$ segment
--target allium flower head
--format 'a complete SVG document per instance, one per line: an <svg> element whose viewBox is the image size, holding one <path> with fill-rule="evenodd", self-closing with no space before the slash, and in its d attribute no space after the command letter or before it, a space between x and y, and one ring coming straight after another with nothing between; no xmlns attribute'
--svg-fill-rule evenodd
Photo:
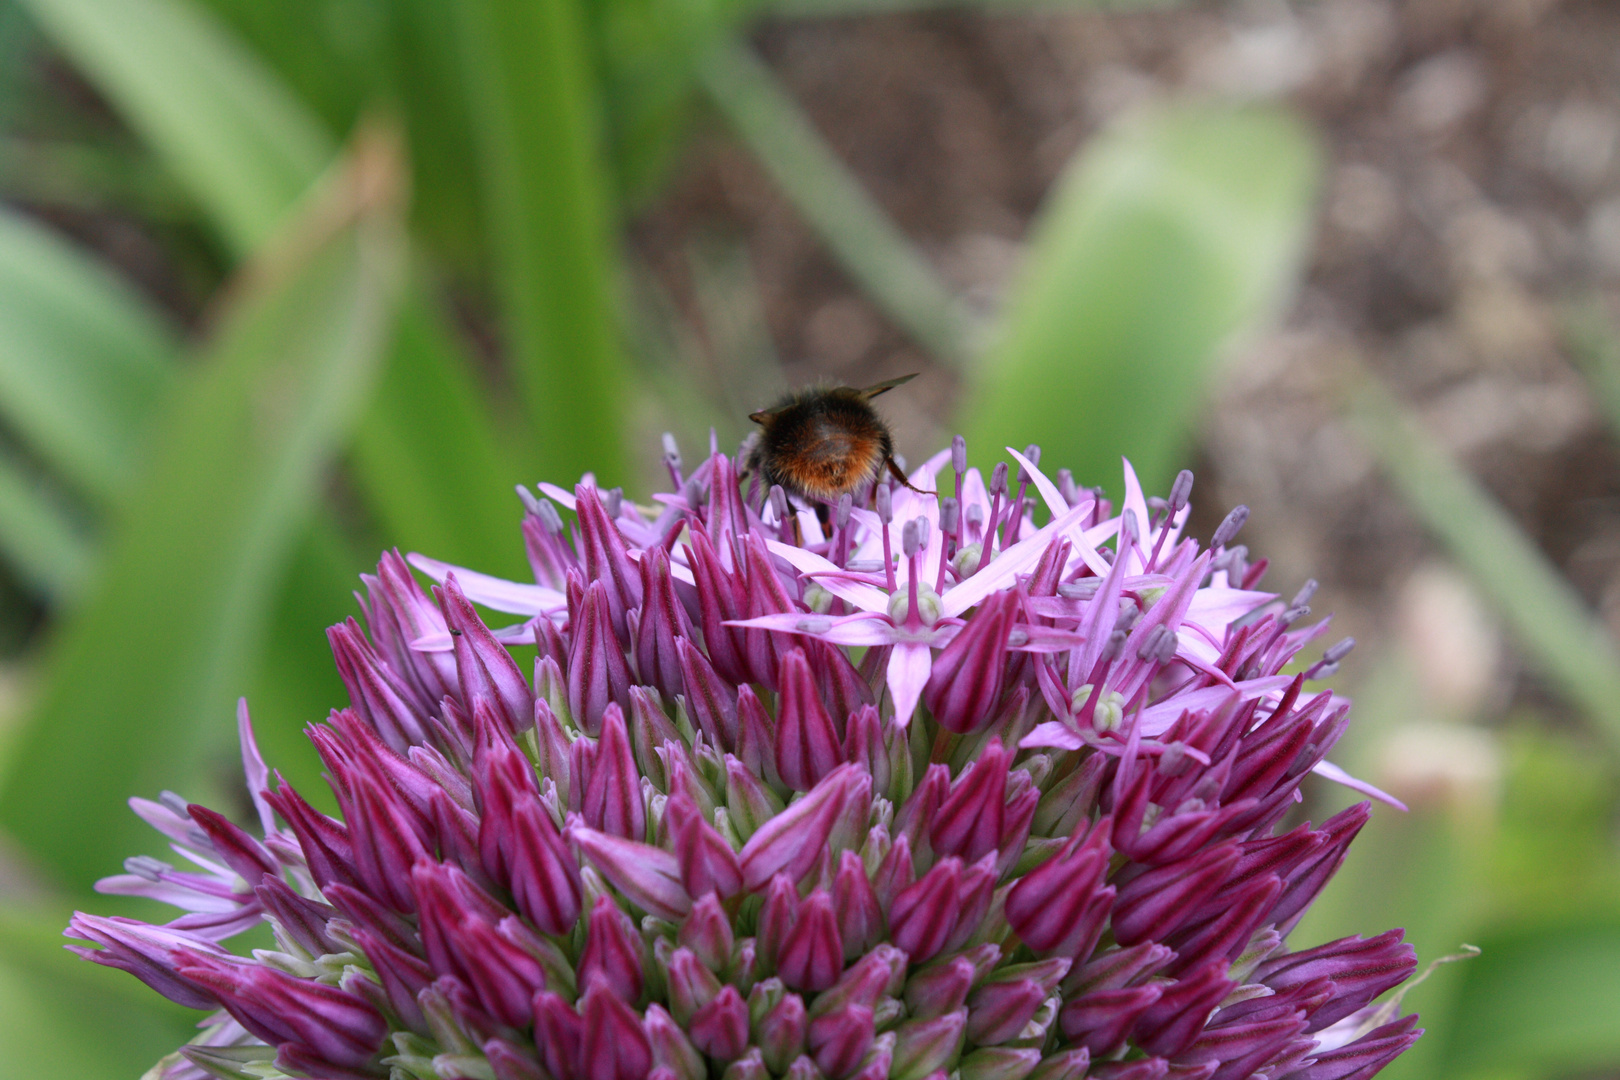
<svg viewBox="0 0 1620 1080"><path fill-rule="evenodd" d="M984 481L958 442L911 475L816 514L739 479L733 460L715 451L688 475L669 443L671 487L648 508L590 484L522 493L531 584L390 553L364 582L363 615L328 631L351 702L311 729L342 816L323 815L260 759L244 704L238 721L258 833L173 795L131 804L191 867L139 856L101 890L165 900L185 913L164 926L78 913L69 928L86 958L127 970L173 1001L210 1012L200 1036L155 1070L167 1080L288 1076L508 1080L879 1080L1150 1080L1158 1078L1347 1080L1371 1076L1415 1040L1414 1018L1372 1003L1415 966L1399 931L1291 952L1285 939L1338 866L1370 810L1365 802L1316 826L1280 827L1313 770L1384 798L1327 763L1350 706L1310 683L1334 670L1349 641L1283 673L1327 625L1301 626L1310 587L1287 604L1256 588L1265 567L1233 543L1246 511L1229 515L1206 550L1183 535L1192 476L1149 501L1126 464L1124 507L1041 470L1033 446ZM267 921L277 946L238 956L221 944ZM537 646L532 674L507 648ZM488 627L474 605L513 617Z"/></svg>

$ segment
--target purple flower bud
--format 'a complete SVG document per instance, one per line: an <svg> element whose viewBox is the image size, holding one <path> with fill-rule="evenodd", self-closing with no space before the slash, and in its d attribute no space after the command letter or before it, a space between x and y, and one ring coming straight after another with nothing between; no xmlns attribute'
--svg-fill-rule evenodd
<svg viewBox="0 0 1620 1080"><path fill-rule="evenodd" d="M425 704L410 685L387 665L367 641L357 621L352 618L329 629L327 633L340 676L343 680L353 707L396 752L404 753L411 745L426 742L426 735L418 720L418 711L425 711Z"/></svg>
<svg viewBox="0 0 1620 1080"><path fill-rule="evenodd" d="M840 1008L814 1017L808 1025L807 1041L814 1063L829 1080L840 1080L856 1069L873 1041L875 1031L873 1008L860 1004L846 1004Z"/></svg>
<svg viewBox="0 0 1620 1080"><path fill-rule="evenodd" d="M770 1080L773 1071L767 1067L757 1047L748 1051L744 1056L733 1062L722 1072L722 1080Z"/></svg>
<svg viewBox="0 0 1620 1080"><path fill-rule="evenodd" d="M587 988L596 980L602 981L606 987L629 1004L635 1004L641 996L643 982L638 935L628 917L606 896L598 896L589 918L585 945L577 965L577 980L580 987Z"/></svg>
<svg viewBox="0 0 1620 1080"><path fill-rule="evenodd" d="M1109 1062L1095 1066L1089 1073L1092 1080L1161 1080L1167 1076L1170 1070L1170 1065L1164 1058L1151 1057L1137 1060ZM1195 1070L1192 1080L1196 1080L1198 1074Z"/></svg>
<svg viewBox="0 0 1620 1080"><path fill-rule="evenodd" d="M615 635L622 646L629 644L625 615L628 609L642 606L643 599L640 576L629 558L624 539L603 507L596 488L582 484L575 487L579 531L586 581L603 583L607 590L608 612Z"/></svg>
<svg viewBox="0 0 1620 1080"><path fill-rule="evenodd" d="M1364 802L1352 806L1325 821L1319 833L1325 840L1322 847L1287 875L1283 892L1269 915L1277 924L1280 932L1287 934L1304 915L1327 882L1342 863L1350 843L1370 818L1370 803Z"/></svg>
<svg viewBox="0 0 1620 1080"><path fill-rule="evenodd" d="M1315 1059L1311 1065L1294 1075L1304 1080L1360 1080L1371 1077L1416 1041L1424 1030L1415 1028L1417 1016L1413 1014L1373 1030L1356 1041L1338 1049L1313 1055Z"/></svg>
<svg viewBox="0 0 1620 1080"><path fill-rule="evenodd" d="M270 968L229 957L208 954L192 949L176 950L173 961L175 973L212 995L247 1030L270 1045L296 1043L315 1057L340 1067L357 1067L371 1062L389 1028L379 1013L360 997L323 983L296 978Z"/></svg>
<svg viewBox="0 0 1620 1080"><path fill-rule="evenodd" d="M850 782L859 771L847 763L829 772L805 795L753 833L739 855L745 886L749 891L756 891L778 873L785 872L795 883L813 866L841 813Z"/></svg>
<svg viewBox="0 0 1620 1080"><path fill-rule="evenodd" d="M751 772L774 785L781 785L775 763L776 725L759 701L751 687L744 685L738 689L738 735L736 755Z"/></svg>
<svg viewBox="0 0 1620 1080"><path fill-rule="evenodd" d="M580 1012L583 1020L580 1044L581 1080L643 1080L652 1066L651 1048L637 1013L600 981L587 988L580 1005Z"/></svg>
<svg viewBox="0 0 1620 1080"><path fill-rule="evenodd" d="M895 837L890 848L872 878L873 891L885 913L891 911L896 896L915 881L915 875L909 840L902 834Z"/></svg>
<svg viewBox="0 0 1620 1080"><path fill-rule="evenodd" d="M1137 1020L1163 994L1163 988L1159 983L1123 989L1095 991L1070 1000L1064 1006L1059 1017L1060 1029L1069 1040L1085 1047L1095 1056L1103 1056L1121 1045Z"/></svg>
<svg viewBox="0 0 1620 1080"><path fill-rule="evenodd" d="M1105 817L1094 827L1083 842L1077 837L1064 851L1023 876L1011 890L1005 904L1006 918L1018 936L1039 955L1073 956L1079 947L1081 932L1087 930L1085 917L1098 897L1110 890L1100 888L1110 852L1107 840L1111 830L1111 822Z"/></svg>
<svg viewBox="0 0 1620 1080"><path fill-rule="evenodd" d="M582 1076L581 1053L584 1037L584 1022L578 1013L557 993L541 991L535 995L533 1002L535 1043L542 1066L554 1080L578 1080Z"/></svg>
<svg viewBox="0 0 1620 1080"><path fill-rule="evenodd" d="M883 912L859 855L846 849L839 856L839 862L833 886L833 902L845 960L850 961L866 953L882 939L884 928Z"/></svg>
<svg viewBox="0 0 1620 1080"><path fill-rule="evenodd" d="M692 1015L689 1025L689 1032L693 1043L701 1051L717 1061L727 1062L738 1057L747 1048L749 1036L749 1018L747 1006L735 987L725 984L716 996Z"/></svg>
<svg viewBox="0 0 1620 1080"><path fill-rule="evenodd" d="M983 728L994 717L996 704L1002 696L1008 657L1007 641L1017 609L1017 593L1008 591L994 594L985 600L977 614L934 660L923 696L928 708L942 727L959 734Z"/></svg>
<svg viewBox="0 0 1620 1080"><path fill-rule="evenodd" d="M761 1051L765 1064L774 1072L783 1072L793 1060L805 1052L808 1022L804 1001L798 994L784 994L778 1002L765 1013L756 1026L755 1040Z"/></svg>
<svg viewBox="0 0 1620 1080"><path fill-rule="evenodd" d="M811 992L825 990L836 983L843 968L843 947L834 910L833 898L825 889L815 889L799 904L796 921L782 942L776 960L777 973L788 987Z"/></svg>
<svg viewBox="0 0 1620 1080"><path fill-rule="evenodd" d="M277 790L265 792L265 798L294 832L313 879L323 892L331 885L340 884L359 887L360 880L346 826L314 810L277 772Z"/></svg>
<svg viewBox="0 0 1620 1080"><path fill-rule="evenodd" d="M943 947L957 924L963 873L962 860L954 857L941 860L921 879L900 891L890 907L891 938L897 947L908 954L914 963L921 963L936 955Z"/></svg>
<svg viewBox="0 0 1620 1080"><path fill-rule="evenodd" d="M111 918L76 912L70 922L66 935L103 946L99 949L68 945L69 950L86 959L129 972L166 998L188 1008L211 1009L219 1007L219 999L205 987L176 973L172 957L179 949L188 949L199 954L210 949L225 958L224 950L196 941L184 933L119 917Z"/></svg>
<svg viewBox="0 0 1620 1080"><path fill-rule="evenodd" d="M746 618L746 596L740 578L724 571L707 534L701 529L693 528L690 533L689 560L696 583L701 629L707 658L721 678L735 686L751 681L752 672L745 666L741 649L741 631L725 624Z"/></svg>
<svg viewBox="0 0 1620 1080"><path fill-rule="evenodd" d="M274 858L260 843L222 815L196 804L191 804L186 807L190 818L207 834L215 852L250 887L256 886L265 875L275 876L280 870Z"/></svg>
<svg viewBox="0 0 1620 1080"><path fill-rule="evenodd" d="M778 874L769 882L757 922L756 939L757 954L769 967L773 967L796 921L799 903L797 891L791 879L786 874Z"/></svg>
<svg viewBox="0 0 1620 1080"><path fill-rule="evenodd" d="M1274 874L1251 880L1224 900L1224 908L1202 925L1180 932L1171 939L1178 956L1169 974L1178 976L1216 958L1234 959L1250 939L1255 930L1268 916L1282 890L1282 883Z"/></svg>
<svg viewBox="0 0 1620 1080"><path fill-rule="evenodd" d="M1220 887L1238 858L1236 845L1228 844L1205 851L1192 859L1147 871L1124 886L1115 899L1112 925L1115 937L1122 945L1132 945L1149 938L1163 938L1177 928L1187 916Z"/></svg>
<svg viewBox="0 0 1620 1080"><path fill-rule="evenodd" d="M658 1068L667 1069L678 1080L706 1080L707 1068L700 1053L670 1014L658 1004L650 1004L647 1009L642 1025Z"/></svg>
<svg viewBox="0 0 1620 1080"><path fill-rule="evenodd" d="M965 1004L976 975L974 964L966 957L959 956L937 962L921 969L907 980L904 999L911 1015L916 1018L930 1018L954 1012Z"/></svg>
<svg viewBox="0 0 1620 1080"><path fill-rule="evenodd" d="M727 752L736 750L738 737L737 690L721 679L702 651L683 636L676 639L675 647L686 696L686 704L692 720L712 744Z"/></svg>
<svg viewBox="0 0 1620 1080"><path fill-rule="evenodd" d="M891 1031L876 1037L854 1072L849 1076L848 1080L887 1080L891 1072L896 1035Z"/></svg>
<svg viewBox="0 0 1620 1080"><path fill-rule="evenodd" d="M762 781L758 775L737 758L729 754L724 759L726 782L726 800L732 821L745 841L763 825L784 809L783 803Z"/></svg>
<svg viewBox="0 0 1620 1080"><path fill-rule="evenodd" d="M1132 1035L1134 1042L1149 1053L1168 1058L1176 1057L1192 1046L1202 1031L1211 1013L1237 984L1225 975L1227 964L1216 962L1165 987L1162 996L1144 1011L1136 1022Z"/></svg>
<svg viewBox="0 0 1620 1080"><path fill-rule="evenodd" d="M979 757L959 779L932 819L929 835L933 850L940 856L958 856L969 863L997 849L1001 839L1007 775L1012 755L1003 749L1000 740L993 738L980 752Z"/></svg>
<svg viewBox="0 0 1620 1080"><path fill-rule="evenodd" d="M930 765L896 816L892 832L896 842L904 836L915 849L926 840L927 832L940 804L950 791L950 772L947 765L935 763Z"/></svg>
<svg viewBox="0 0 1620 1080"><path fill-rule="evenodd" d="M1320 977L1330 978L1334 985L1334 998L1311 1017L1307 1032L1318 1031L1362 1007L1386 990L1404 981L1416 968L1415 949L1403 941L1401 930L1391 930L1373 938L1347 937L1310 949L1273 958L1262 962L1251 977L1251 981L1263 983L1279 992Z"/></svg>
<svg viewBox="0 0 1620 1080"><path fill-rule="evenodd" d="M617 704L621 710L629 708L628 690L631 684L628 664L612 630L607 585L594 579L586 588L580 607L571 611L572 638L567 675L569 709L575 722L588 734L595 736L601 732L604 714L610 704Z"/></svg>
<svg viewBox="0 0 1620 1080"><path fill-rule="evenodd" d="M427 850L412 814L400 804L394 789L386 789L366 774L356 773L350 778L350 796L344 809L354 840L356 870L367 891L400 912L415 911L415 901L408 884L411 867L427 857Z"/></svg>
<svg viewBox="0 0 1620 1080"><path fill-rule="evenodd" d="M681 1024L686 1024L697 1011L710 1002L719 994L721 985L716 977L689 948L677 947L670 955L665 973L670 1011Z"/></svg>
<svg viewBox="0 0 1620 1080"><path fill-rule="evenodd" d="M692 902L681 883L679 863L674 855L663 850L577 825L569 828L567 835L590 863L632 903L650 914L677 923L691 911Z"/></svg>
<svg viewBox="0 0 1620 1080"><path fill-rule="evenodd" d="M1042 1061L1041 1051L1037 1049L1017 1049L1002 1047L986 1047L966 1055L961 1061L957 1070L962 1080L1025 1080Z"/></svg>
<svg viewBox="0 0 1620 1080"><path fill-rule="evenodd" d="M544 1080L544 1076L532 1052L510 1041L499 1038L492 1038L483 1043L482 1050L497 1080Z"/></svg>
<svg viewBox="0 0 1620 1080"><path fill-rule="evenodd" d="M777 737L774 758L778 774L787 786L797 791L808 791L841 764L843 757L839 735L818 694L803 649L795 648L782 655L779 669L781 700L777 720Z"/></svg>
<svg viewBox="0 0 1620 1080"><path fill-rule="evenodd" d="M891 1076L898 1080L921 1080L937 1069L947 1068L959 1055L967 1020L967 1009L962 1008L934 1018L906 1022L897 1029Z"/></svg>
<svg viewBox="0 0 1620 1080"><path fill-rule="evenodd" d="M595 829L631 840L640 840L645 836L646 823L638 773L623 713L616 702L607 706L601 717L600 740L596 747L588 774L581 778L583 816L587 825Z"/></svg>
<svg viewBox="0 0 1620 1080"><path fill-rule="evenodd" d="M883 724L876 706L865 705L849 714L843 746L844 759L859 766L872 777L875 790L883 792L888 790L891 773L888 751L883 739Z"/></svg>
<svg viewBox="0 0 1620 1080"><path fill-rule="evenodd" d="M526 730L533 719L534 697L515 661L484 625L451 574L437 592L453 644L462 704L469 710L480 696L495 705L508 731L513 734Z"/></svg>
<svg viewBox="0 0 1620 1080"><path fill-rule="evenodd" d="M418 638L445 633L447 629L442 613L417 582L409 567L397 551L385 551L379 563L377 576L361 575L369 594L364 606L367 623L379 648L394 671L413 687L417 696L417 703L425 709L440 701L458 685L455 659L451 653L419 652L411 646Z"/></svg>
<svg viewBox="0 0 1620 1080"><path fill-rule="evenodd" d="M534 933L513 915L495 925L479 920L465 920L459 928L457 945L462 954L461 965L474 992L488 1013L508 1026L525 1027L532 1021L532 996L547 984L544 969L532 950L544 947L536 941Z"/></svg>
<svg viewBox="0 0 1620 1080"><path fill-rule="evenodd" d="M974 1045L993 1046L1015 1039L1049 994L1038 981L1029 978L988 983L976 990L968 1001L967 1037Z"/></svg>
<svg viewBox="0 0 1620 1080"><path fill-rule="evenodd" d="M1090 1062L1090 1052L1084 1048L1079 1048L1060 1051L1046 1056L1042 1063L1029 1075L1028 1080L1080 1080L1085 1074Z"/></svg>

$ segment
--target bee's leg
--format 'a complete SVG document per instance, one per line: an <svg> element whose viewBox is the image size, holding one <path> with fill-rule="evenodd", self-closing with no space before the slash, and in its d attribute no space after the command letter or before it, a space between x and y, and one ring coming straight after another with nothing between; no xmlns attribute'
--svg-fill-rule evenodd
<svg viewBox="0 0 1620 1080"><path fill-rule="evenodd" d="M831 507L824 502L817 501L813 504L813 508L824 535L830 535Z"/></svg>
<svg viewBox="0 0 1620 1080"><path fill-rule="evenodd" d="M885 468L896 481L908 489L919 494L937 494L937 492L925 492L914 487L909 481L892 457L887 457L884 461Z"/></svg>

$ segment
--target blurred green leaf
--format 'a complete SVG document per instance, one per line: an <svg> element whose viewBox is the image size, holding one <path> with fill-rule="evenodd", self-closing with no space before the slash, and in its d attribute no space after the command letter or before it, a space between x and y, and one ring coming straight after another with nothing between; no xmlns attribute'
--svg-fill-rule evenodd
<svg viewBox="0 0 1620 1080"><path fill-rule="evenodd" d="M111 503L134 475L138 448L153 406L170 385L175 344L171 331L122 282L48 231L13 212L0 210L0 414L39 459L64 479L102 503Z"/></svg>
<svg viewBox="0 0 1620 1080"><path fill-rule="evenodd" d="M983 461L1001 456L1002 447L1038 443L1051 461L1071 468L1082 483L1117 483L1120 455L1129 456L1148 491L1166 489L1217 360L1236 335L1254 330L1278 308L1295 273L1309 228L1317 175L1317 157L1309 134L1287 114L1272 109L1182 105L1156 108L1123 119L1091 141L1068 167L1036 223L1024 268L1010 297L1002 333L976 374L976 388L963 396L969 450Z"/></svg>
<svg viewBox="0 0 1620 1080"><path fill-rule="evenodd" d="M1572 587L1499 505L1370 373L1362 372L1352 390L1352 414L1365 443L1401 491L1411 512L1445 544L1499 611L1540 668L1587 713L1613 745L1620 748L1620 652L1602 625L1586 608Z"/></svg>
<svg viewBox="0 0 1620 1080"><path fill-rule="evenodd" d="M75 596L86 580L93 560L92 544L84 528L57 492L9 453L0 448L0 554L21 579L46 598L63 602Z"/></svg>
<svg viewBox="0 0 1620 1080"><path fill-rule="evenodd" d="M237 253L253 250L277 225L333 155L332 140L268 71L205 11L183 0L20 0L50 35L163 159L211 215Z"/></svg>
<svg viewBox="0 0 1620 1080"><path fill-rule="evenodd" d="M1522 1070L1528 1076L1553 1077L1620 1066L1620 931L1620 918L1576 927L1540 926L1480 940L1481 957L1461 967L1462 980L1452 1029L1443 1049L1449 1076L1493 1075L1504 1069Z"/></svg>
<svg viewBox="0 0 1620 1080"><path fill-rule="evenodd" d="M727 37L705 50L698 60L700 77L713 101L800 212L813 225L836 258L894 322L941 359L962 364L973 354L977 331L923 257L857 181L762 61L741 41Z"/></svg>
<svg viewBox="0 0 1620 1080"><path fill-rule="evenodd" d="M603 168L598 122L598 91L577 0L469 0L459 6L464 65L485 182L486 231L493 247L507 357L522 400L532 446L527 462L542 475L566 483L591 470L607 485L625 478L622 394L626 378L614 312L617 277L607 195L612 187Z"/></svg>
<svg viewBox="0 0 1620 1080"><path fill-rule="evenodd" d="M413 289L415 302L403 306L385 373L356 437L352 455L368 506L378 518L385 543L496 574L517 575L529 573L517 529L523 512L512 486L545 478L516 464L520 457L498 441L504 436L490 417L461 346L450 335L425 287Z"/></svg>
<svg viewBox="0 0 1620 1080"><path fill-rule="evenodd" d="M66 911L26 909L20 905L0 906L0 1080L34 1080L41 1077L71 1077L75 1080L131 1080L194 1033L191 1028L198 1014L169 1004L125 973L91 965L63 949Z"/></svg>
<svg viewBox="0 0 1620 1080"><path fill-rule="evenodd" d="M211 346L158 425L149 473L130 501L108 552L97 589L53 644L46 679L28 727L14 745L0 802L0 822L64 884L81 889L151 841L142 825L122 808L128 795L186 786L212 732L228 731L232 700L246 689L246 670L269 616L272 589L319 496L322 477L363 403L388 326L403 258L394 192L398 165L379 139L369 139L238 281L232 301Z"/></svg>
<svg viewBox="0 0 1620 1080"><path fill-rule="evenodd" d="M1613 432L1620 433L1620 335L1599 301L1589 300L1567 311L1564 323L1565 339L1572 357L1589 382Z"/></svg>
<svg viewBox="0 0 1620 1080"><path fill-rule="evenodd" d="M25 0L62 48L183 180L239 255L289 208L331 155L321 123L208 13L185 0ZM363 493L391 542L503 573L522 566L522 555L512 540L510 504L501 485L535 477L515 476L463 351L441 327L431 304L421 301L406 308L405 327L381 377L374 408L359 429L356 459Z"/></svg>

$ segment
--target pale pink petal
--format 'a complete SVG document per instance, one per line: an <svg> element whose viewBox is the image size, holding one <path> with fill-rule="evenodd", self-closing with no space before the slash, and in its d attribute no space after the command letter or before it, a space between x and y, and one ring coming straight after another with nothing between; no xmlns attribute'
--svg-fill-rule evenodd
<svg viewBox="0 0 1620 1080"><path fill-rule="evenodd" d="M1132 465L1128 459L1122 458L1125 493L1122 509L1134 512L1140 532L1141 542L1144 546L1151 544L1148 535L1150 520L1147 504L1140 483ZM1142 554L1132 551L1129 556L1131 564L1128 568L1129 573L1141 573L1144 566Z"/></svg>
<svg viewBox="0 0 1620 1080"><path fill-rule="evenodd" d="M686 564L685 546L681 545L671 557L670 564L670 571L673 578L686 584L695 586L696 582L692 572ZM646 553L646 548L632 546L627 549L627 553L632 562L638 563ZM566 610L566 602L562 608Z"/></svg>
<svg viewBox="0 0 1620 1080"><path fill-rule="evenodd" d="M1354 777L1341 768L1323 759L1313 767L1312 771L1317 774L1351 789L1376 799L1404 812L1408 810L1407 806L1401 801L1369 783Z"/></svg>
<svg viewBox="0 0 1620 1080"><path fill-rule="evenodd" d="M802 573L813 578L830 592L864 611L887 613L888 597L883 590L848 579L848 572L826 559L802 548L773 540L766 540L766 546L771 553L784 559Z"/></svg>
<svg viewBox="0 0 1620 1080"><path fill-rule="evenodd" d="M1046 526L1002 552L983 570L946 590L942 600L944 614L955 617L972 608L992 592L1012 586L1016 580L1016 575L1033 567L1054 536L1064 533L1090 511L1090 503L1085 503L1054 519Z"/></svg>
<svg viewBox="0 0 1620 1080"><path fill-rule="evenodd" d="M1068 750L1078 750L1086 744L1075 732L1059 721L1047 721L1038 725L1018 743L1021 748L1053 747Z"/></svg>
<svg viewBox="0 0 1620 1080"><path fill-rule="evenodd" d="M883 614L869 613L835 618L822 615L795 613L782 613L743 620L728 620L724 625L761 629L812 636L840 645L864 647L890 644L897 640L898 631Z"/></svg>
<svg viewBox="0 0 1620 1080"><path fill-rule="evenodd" d="M541 585L516 583L413 553L406 556L409 563L441 585L452 572L456 575L458 585L469 600L497 611L522 615L539 615L567 605L566 597L556 590Z"/></svg>
<svg viewBox="0 0 1620 1080"><path fill-rule="evenodd" d="M577 506L576 498L572 491L567 490L557 485L547 482L543 482L538 485L539 490L544 494L560 503L570 511L577 511Z"/></svg>
<svg viewBox="0 0 1620 1080"><path fill-rule="evenodd" d="M269 785L270 772L258 749L249 714L246 698L239 698L237 712L238 730L245 778L250 795L261 823L262 835L269 838L276 830L274 812L263 796Z"/></svg>
<svg viewBox="0 0 1620 1080"><path fill-rule="evenodd" d="M931 670L931 651L928 646L914 643L902 643L894 646L889 660L887 681L894 704L896 722L903 727L909 724Z"/></svg>
<svg viewBox="0 0 1620 1080"><path fill-rule="evenodd" d="M1241 681L1230 686L1219 685L1174 695L1168 701L1142 709L1140 716L1140 730L1143 737L1156 737L1168 729L1185 710L1200 711L1218 708L1235 695L1245 700L1284 689L1292 680L1292 676L1276 675Z"/></svg>
<svg viewBox="0 0 1620 1080"><path fill-rule="evenodd" d="M1050 513L1054 518L1066 513L1069 508L1057 486L1033 463L1023 454L1011 447L1006 447L1007 451L1018 463L1030 477L1032 482L1040 494Z"/></svg>

